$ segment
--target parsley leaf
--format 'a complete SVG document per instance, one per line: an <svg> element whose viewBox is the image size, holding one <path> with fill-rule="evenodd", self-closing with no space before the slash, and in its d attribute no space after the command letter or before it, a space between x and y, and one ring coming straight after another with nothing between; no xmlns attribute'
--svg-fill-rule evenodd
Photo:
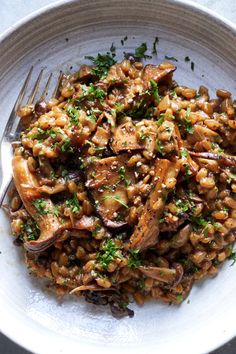
<svg viewBox="0 0 236 354"><path fill-rule="evenodd" d="M136 268L140 266L141 265L141 261L139 257L139 250L137 249L133 250L132 251L131 249L129 258L128 262L128 266L131 268Z"/></svg>
<svg viewBox="0 0 236 354"><path fill-rule="evenodd" d="M97 76L100 78L98 79L104 79L106 76L110 67L116 63L116 62L111 54L112 53L107 52L106 54L102 54L98 53L97 57L89 56L84 57L86 58L92 61L92 63L96 66L92 69L92 73Z"/></svg>
<svg viewBox="0 0 236 354"><path fill-rule="evenodd" d="M74 193L73 198L66 200L66 203L65 203L67 207L69 207L72 213L76 213L79 212L81 207L80 206L76 193Z"/></svg>
<svg viewBox="0 0 236 354"><path fill-rule="evenodd" d="M231 245L230 247L229 245L230 250L230 254L228 258L229 259L233 261L231 264L232 267L236 262L236 251L233 251L233 245Z"/></svg>
<svg viewBox="0 0 236 354"><path fill-rule="evenodd" d="M157 125L159 126L163 123L165 118L165 114L163 113L161 113L158 120L157 121Z"/></svg>
<svg viewBox="0 0 236 354"><path fill-rule="evenodd" d="M150 56L146 54L145 54L147 50L147 45L146 43L142 43L140 46L135 49L135 58L138 59L143 59L141 58L147 59L152 57Z"/></svg>
<svg viewBox="0 0 236 354"><path fill-rule="evenodd" d="M119 197L114 195L115 196L111 195L108 195L106 196L102 199L107 200L109 199L114 200L116 201L127 209L129 208L127 204L122 201Z"/></svg>
<svg viewBox="0 0 236 354"><path fill-rule="evenodd" d="M35 199L32 203L33 206L35 207L39 214L44 215L45 215L49 212L48 211L46 208L47 204L45 200L45 199L38 198L40 199Z"/></svg>
<svg viewBox="0 0 236 354"><path fill-rule="evenodd" d="M152 94L154 98L157 102L158 104L160 101L160 97L158 89L158 86L156 82L152 79L150 80L151 90L151 94Z"/></svg>
<svg viewBox="0 0 236 354"><path fill-rule="evenodd" d="M155 39L153 43L153 47L152 54L155 54L156 56L157 52L157 45L159 42L159 38L157 37L155 37Z"/></svg>
<svg viewBox="0 0 236 354"><path fill-rule="evenodd" d="M178 62L178 59L176 57L170 56L165 55L165 59L168 60Z"/></svg>
<svg viewBox="0 0 236 354"><path fill-rule="evenodd" d="M73 147L71 147L71 140L68 138L66 138L61 146L61 151L64 152L73 152Z"/></svg>
<svg viewBox="0 0 236 354"><path fill-rule="evenodd" d="M127 35L122 39L121 40L121 44L123 47L125 40L126 42L128 38Z"/></svg>
<svg viewBox="0 0 236 354"><path fill-rule="evenodd" d="M109 239L105 242L105 243L102 249L102 251L97 254L97 259L103 268L106 269L109 265L115 258L117 256L117 252L119 249L117 245L115 244L113 240Z"/></svg>
<svg viewBox="0 0 236 354"><path fill-rule="evenodd" d="M183 148L181 149L180 150L180 154L181 158L185 157L186 159L189 155L189 153L187 149Z"/></svg>
<svg viewBox="0 0 236 354"><path fill-rule="evenodd" d="M189 117L191 112L191 110L189 106L186 111L186 114L184 118L184 122L185 128L187 132L187 133L192 134L193 134L194 130L194 129L190 120L189 121Z"/></svg>
<svg viewBox="0 0 236 354"><path fill-rule="evenodd" d="M79 117L80 111L75 107L70 105L66 108L66 112L70 118L71 123L73 123L77 125L79 122Z"/></svg>

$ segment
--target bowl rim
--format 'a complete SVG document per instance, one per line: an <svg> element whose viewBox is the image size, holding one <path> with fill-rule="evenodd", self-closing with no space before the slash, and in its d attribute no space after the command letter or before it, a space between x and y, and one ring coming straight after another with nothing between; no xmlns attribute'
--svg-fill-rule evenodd
<svg viewBox="0 0 236 354"><path fill-rule="evenodd" d="M53 9L62 7L66 5L72 4L81 1L79 0L56 0L50 4L43 6L43 7L32 12L16 22L0 34L0 47L3 42L11 38L12 35L22 27L26 25L27 23L32 22L38 17L45 15L53 10ZM226 18L215 11L210 9L203 5L197 3L192 0L165 0L166 2L177 6L179 5L195 12L205 17L216 21L217 25L222 26L227 30L236 35L236 24ZM36 350L39 349L35 341L31 341L25 342L24 337L11 330L11 326L9 320L5 319L4 321L0 321L0 333L6 336L15 343L23 348L27 350L36 353L40 353ZM211 342L207 347L206 345L207 352L210 352L225 344L226 343L236 336L236 331L232 331L224 334L224 338L217 338L213 345ZM81 342L81 349L91 348L91 344L84 346ZM112 347L113 352L116 353L120 352L119 348ZM137 347L136 354L141 353ZM4 326L5 320L8 325ZM132 352L132 348L129 348L130 352ZM94 346L95 352L96 350L96 346ZM107 352L106 349L104 354ZM28 327L28 324L25 325ZM54 350L51 352L54 353Z"/></svg>

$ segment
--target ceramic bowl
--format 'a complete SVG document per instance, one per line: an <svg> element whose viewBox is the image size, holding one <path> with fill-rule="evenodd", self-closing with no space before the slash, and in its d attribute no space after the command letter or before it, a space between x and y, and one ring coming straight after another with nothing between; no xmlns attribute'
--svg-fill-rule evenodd
<svg viewBox="0 0 236 354"><path fill-rule="evenodd" d="M165 55L177 57L175 78L181 84L194 87L202 85L209 87L212 96L217 88L223 88L236 93L235 75L236 71L236 27L216 14L202 7L186 1L162 0L88 0L75 1L71 0L58 2L29 16L6 32L0 38L0 91L1 133L25 76L33 63L35 75L44 66L46 74L52 72L56 75L61 70L65 71L76 70L80 64L85 62L84 56L107 51L113 42L117 49L118 57L122 56L123 51L131 52L144 41L151 49L155 36L159 37L158 55L153 57L152 62L157 63L163 61ZM236 267L230 267L230 262L226 262L216 278L209 279L195 285L192 290L188 300L179 306L169 306L154 302L150 302L141 307L132 304L135 314L134 318L114 319L106 308L98 308L75 297L69 297L59 301L51 294L45 291L43 284L29 276L23 260L21 250L13 245L8 219L2 210L0 216L0 267L1 271L0 296L0 330L20 345L35 353L121 353L129 353L194 354L206 353L224 343L236 334L235 320L236 316L235 296L236 292ZM188 55L194 63L194 71L189 63L184 60ZM127 35L128 39L123 47L120 40Z"/></svg>

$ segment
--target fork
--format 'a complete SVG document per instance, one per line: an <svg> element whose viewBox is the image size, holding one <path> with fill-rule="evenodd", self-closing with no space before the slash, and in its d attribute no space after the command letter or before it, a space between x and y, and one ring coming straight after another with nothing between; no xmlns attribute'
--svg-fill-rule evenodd
<svg viewBox="0 0 236 354"><path fill-rule="evenodd" d="M20 119L17 119L17 112L19 107L23 105L23 101L27 91L32 74L33 70L33 66L32 66L25 80L18 96L11 112L8 120L3 134L0 143L0 160L1 172L0 199L0 207L2 206L4 199L12 180L12 168L11 164L13 153L12 144L17 140L19 140L20 136L21 128ZM44 69L42 69L39 74L34 84L31 92L26 103L28 105L35 104L37 94L39 90L39 86L43 75ZM48 78L40 96L39 100L43 100L47 94L49 89L50 84L52 77L52 72ZM53 98L57 97L58 90L62 79L62 73L61 71L57 79L56 84L51 97Z"/></svg>

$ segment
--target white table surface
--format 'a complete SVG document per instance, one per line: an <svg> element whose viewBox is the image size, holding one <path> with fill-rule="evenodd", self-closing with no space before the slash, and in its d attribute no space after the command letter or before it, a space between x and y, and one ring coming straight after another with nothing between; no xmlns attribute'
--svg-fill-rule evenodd
<svg viewBox="0 0 236 354"><path fill-rule="evenodd" d="M0 13L1 17L0 24L0 34L5 30L24 17L40 8L41 8L51 3L55 2L55 0L0 0ZM236 0L193 0L193 2L203 5L225 17L235 23L236 23ZM28 352L13 343L4 336L0 334L0 354L27 354ZM236 354L236 339L227 344L223 347L214 352L214 354Z"/></svg>

